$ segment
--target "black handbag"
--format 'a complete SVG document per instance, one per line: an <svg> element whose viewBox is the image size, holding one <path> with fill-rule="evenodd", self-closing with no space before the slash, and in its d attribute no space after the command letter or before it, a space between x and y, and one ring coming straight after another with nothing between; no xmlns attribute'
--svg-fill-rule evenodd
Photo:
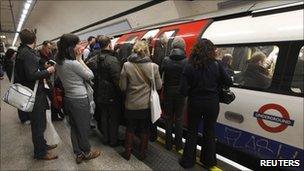
<svg viewBox="0 0 304 171"><path fill-rule="evenodd" d="M225 88L221 87L220 90L219 95L219 99L220 103L230 104L233 100L234 101L236 96L235 95L229 88Z"/></svg>
<svg viewBox="0 0 304 171"><path fill-rule="evenodd" d="M220 87L219 85L219 99L220 103L230 104L231 102L235 100L236 96L235 95L229 88L230 87L226 87L221 85ZM219 65L217 61L215 62L218 68L219 74L221 74L220 69L218 65Z"/></svg>

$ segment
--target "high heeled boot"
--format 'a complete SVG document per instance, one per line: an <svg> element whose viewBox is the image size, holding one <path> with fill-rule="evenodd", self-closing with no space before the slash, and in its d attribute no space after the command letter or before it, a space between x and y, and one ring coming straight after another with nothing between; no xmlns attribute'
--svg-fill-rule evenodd
<svg viewBox="0 0 304 171"><path fill-rule="evenodd" d="M125 137L125 150L123 154L122 153L123 158L127 159L125 160L130 160L132 148L132 145L134 134L127 131Z"/></svg>
<svg viewBox="0 0 304 171"><path fill-rule="evenodd" d="M145 133L143 133L142 135L141 133L141 137L140 152L140 160L144 160L146 158L146 154L148 145L149 135Z"/></svg>

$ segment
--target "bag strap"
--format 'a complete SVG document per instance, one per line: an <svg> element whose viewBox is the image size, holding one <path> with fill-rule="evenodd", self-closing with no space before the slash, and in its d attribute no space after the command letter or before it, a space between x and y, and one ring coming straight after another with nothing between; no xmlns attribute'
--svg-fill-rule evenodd
<svg viewBox="0 0 304 171"><path fill-rule="evenodd" d="M13 68L11 78L11 84L15 83L14 82L14 78L15 66L15 60L13 63Z"/></svg>
<svg viewBox="0 0 304 171"><path fill-rule="evenodd" d="M135 68L139 73L143 79L146 84L150 87L150 83L149 79L142 70L136 63L132 63L135 67Z"/></svg>
<svg viewBox="0 0 304 171"><path fill-rule="evenodd" d="M152 89L155 90L156 90L155 79L154 74L154 70L152 62L151 64L152 78Z"/></svg>

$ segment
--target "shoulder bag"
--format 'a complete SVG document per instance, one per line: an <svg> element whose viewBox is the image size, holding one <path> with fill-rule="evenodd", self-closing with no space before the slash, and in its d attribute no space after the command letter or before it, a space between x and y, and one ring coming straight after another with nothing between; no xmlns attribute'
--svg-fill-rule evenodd
<svg viewBox="0 0 304 171"><path fill-rule="evenodd" d="M151 119L152 123L154 123L161 117L161 113L162 113L160 101L159 96L156 89L154 74L153 64L151 64L152 76L152 81L149 81L149 79L144 73L138 66L137 64L133 63L133 64L145 82L150 88L150 103L151 115Z"/></svg>
<svg viewBox="0 0 304 171"><path fill-rule="evenodd" d="M14 63L12 75L11 84L8 89L5 93L4 98L3 96L3 101L8 104L22 111L27 112L32 112L34 106L36 93L37 91L39 80L36 81L34 88L34 90L32 90L29 88L18 83L13 84L14 80L14 75L15 65Z"/></svg>

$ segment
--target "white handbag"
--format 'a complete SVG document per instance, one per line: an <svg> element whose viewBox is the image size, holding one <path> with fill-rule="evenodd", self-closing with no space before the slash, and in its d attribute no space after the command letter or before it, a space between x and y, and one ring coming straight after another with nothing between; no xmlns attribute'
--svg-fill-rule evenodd
<svg viewBox="0 0 304 171"><path fill-rule="evenodd" d="M32 112L34 106L36 93L38 86L39 80L36 81L35 85L34 90L32 90L29 88L18 83L14 84L13 85L14 79L14 70L15 66L13 66L13 70L12 75L11 84L8 89L5 93L4 98L3 96L3 101L8 104L22 111L27 112Z"/></svg>
<svg viewBox="0 0 304 171"><path fill-rule="evenodd" d="M151 64L152 74L152 80L149 79L145 74L137 65L138 64L133 63L133 64L135 67L135 68L139 73L143 79L145 83L149 86L151 90L150 91L150 101L151 119L152 123L155 123L161 116L162 111L161 108L159 96L156 89L154 74L153 64Z"/></svg>
<svg viewBox="0 0 304 171"><path fill-rule="evenodd" d="M160 101L158 93L156 89L154 73L153 66L151 63L152 71L152 83L151 88L150 101L151 115L151 119L152 123L154 123L161 117L161 113L162 113Z"/></svg>
<svg viewBox="0 0 304 171"><path fill-rule="evenodd" d="M44 132L44 137L48 144L55 145L55 144L59 144L61 141L61 139L58 134L52 123L51 116L51 110L49 109L47 110L46 111L46 119L47 123L46 126L46 130ZM48 97L47 99L49 106L51 102L50 101Z"/></svg>

